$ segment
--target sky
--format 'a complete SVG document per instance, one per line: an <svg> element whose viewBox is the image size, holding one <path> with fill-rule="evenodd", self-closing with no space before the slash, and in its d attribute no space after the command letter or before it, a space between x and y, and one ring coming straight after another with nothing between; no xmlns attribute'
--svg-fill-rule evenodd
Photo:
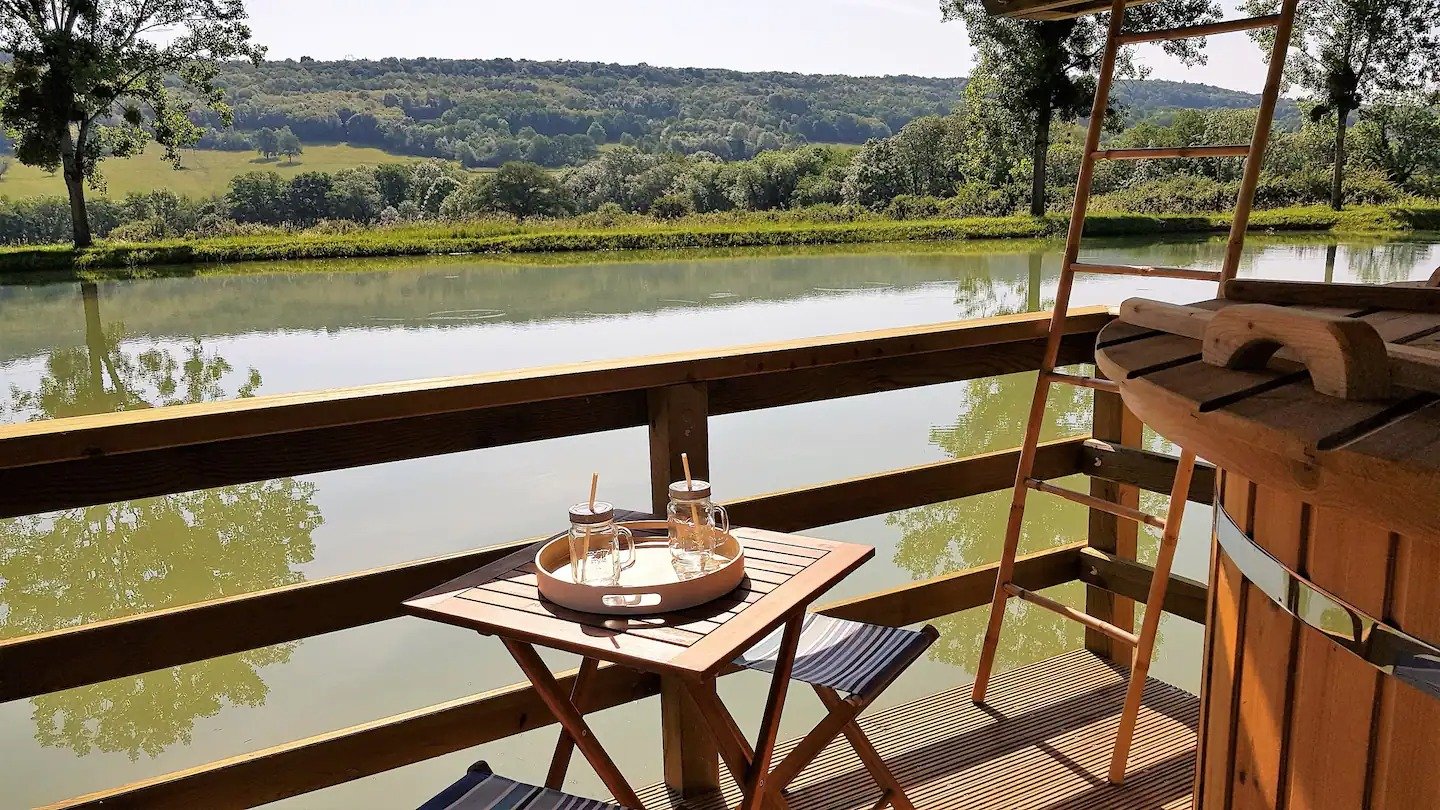
<svg viewBox="0 0 1440 810"><path fill-rule="evenodd" d="M969 74L973 54L960 23L941 23L938 0L569 0L534 2L481 0L247 0L256 41L268 46L270 58L416 57L564 59L682 67L706 67L863 75L911 74L943 77ZM1199 82L1255 92L1263 85L1264 68L1259 49L1243 34L1230 34L1209 39L1210 64L1189 70L1153 46L1141 46L1140 61L1153 69L1152 78ZM1235 16L1232 0L1224 0L1228 16Z"/></svg>

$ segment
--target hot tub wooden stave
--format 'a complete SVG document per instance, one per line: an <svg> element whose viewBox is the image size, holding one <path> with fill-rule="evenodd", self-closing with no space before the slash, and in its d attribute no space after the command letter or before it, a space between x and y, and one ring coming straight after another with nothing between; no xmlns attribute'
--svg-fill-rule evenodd
<svg viewBox="0 0 1440 810"><path fill-rule="evenodd" d="M1219 369L1201 362L1195 339L1152 333L1118 322L1100 333L1097 361L1107 376L1119 380L1125 401L1147 425L1218 465L1217 533L1243 534L1298 579L1362 614L1424 641L1440 641L1440 402L1407 391L1381 402L1351 402L1318 395L1302 373ZM1312 616L1296 585L1277 603L1254 575L1256 554L1237 557L1218 545L1212 553L1196 806L1209 810L1229 808L1440 808L1440 699L1375 667L1343 643L1353 621L1343 610ZM1363 314L1389 339L1440 347L1440 315L1380 311Z"/></svg>

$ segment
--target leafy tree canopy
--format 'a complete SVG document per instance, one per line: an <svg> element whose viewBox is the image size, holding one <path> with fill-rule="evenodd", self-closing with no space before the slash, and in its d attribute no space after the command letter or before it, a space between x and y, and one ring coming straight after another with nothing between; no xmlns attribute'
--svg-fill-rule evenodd
<svg viewBox="0 0 1440 810"><path fill-rule="evenodd" d="M63 169L71 200L75 245L89 245L91 238L83 200L83 185L103 183L97 164L105 157L135 154L152 138L165 148L167 158L179 165L178 148L196 142L202 131L190 118L194 98L228 124L232 113L216 80L222 60L243 58L258 62L265 50L251 42L242 0L54 0L48 3L0 0L0 48L13 58L0 72L0 121L16 136L15 153L22 162L51 170ZM185 97L165 84L173 75L188 91Z"/></svg>

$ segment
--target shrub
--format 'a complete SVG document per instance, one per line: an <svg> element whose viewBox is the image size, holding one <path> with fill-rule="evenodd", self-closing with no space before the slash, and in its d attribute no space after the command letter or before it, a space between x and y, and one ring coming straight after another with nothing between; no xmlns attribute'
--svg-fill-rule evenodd
<svg viewBox="0 0 1440 810"><path fill-rule="evenodd" d="M1013 184L997 187L982 183L971 182L958 185L955 196L946 199L942 206L942 215L948 218L958 218L982 216L1006 216L1016 213L1028 193Z"/></svg>
<svg viewBox="0 0 1440 810"><path fill-rule="evenodd" d="M109 232L107 238L113 241L132 242L150 242L164 239L171 235L167 231L167 223L162 217L153 216L123 223Z"/></svg>
<svg viewBox="0 0 1440 810"><path fill-rule="evenodd" d="M664 195L658 198L651 204L649 213L660 220L675 220L694 213L694 208L691 200L687 195L673 193Z"/></svg>
<svg viewBox="0 0 1440 810"><path fill-rule="evenodd" d="M894 219L903 220L930 219L937 218L940 214L941 202L937 197L903 194L893 198L885 210L886 215Z"/></svg>

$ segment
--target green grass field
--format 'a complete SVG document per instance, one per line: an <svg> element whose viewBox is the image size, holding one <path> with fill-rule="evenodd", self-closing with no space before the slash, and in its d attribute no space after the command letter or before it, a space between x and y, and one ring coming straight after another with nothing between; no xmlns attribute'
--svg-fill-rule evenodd
<svg viewBox="0 0 1440 810"><path fill-rule="evenodd" d="M141 192L164 188L182 195L197 197L224 193L233 176L255 170L273 170L287 177L306 171L332 172L353 166L415 161L416 157L395 155L373 148L344 145L305 145L304 153L291 164L282 158L274 161L261 160L255 153L205 150L183 150L182 169L176 170L163 159L163 149L152 143L144 153L130 158L105 160L100 167L107 180L106 196L118 198L132 192ZM12 162L11 168L0 180L0 195L16 199L35 196L63 196L65 192L63 178L40 169Z"/></svg>

